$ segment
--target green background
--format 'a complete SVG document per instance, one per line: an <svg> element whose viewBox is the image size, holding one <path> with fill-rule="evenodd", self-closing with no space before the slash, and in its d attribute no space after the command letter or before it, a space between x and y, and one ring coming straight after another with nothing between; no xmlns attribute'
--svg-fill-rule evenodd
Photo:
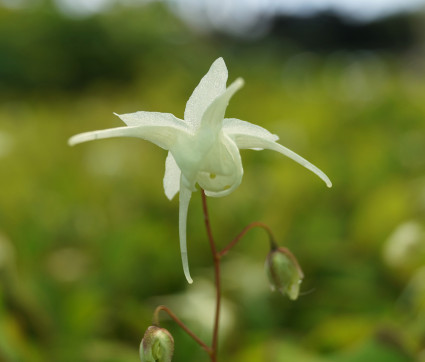
<svg viewBox="0 0 425 362"><path fill-rule="evenodd" d="M0 7L0 361L124 361L138 361L138 345L157 305L166 304L204 340L209 341L213 310L212 262L204 226L199 192L193 195L188 217L188 250L194 285L187 285L182 272L178 240L178 200L167 200L162 185L166 152L140 139L111 139L68 148L67 139L75 133L123 125L113 114L140 111L170 112L182 119L186 100L214 60L222 55L228 67L230 81L242 76L247 84L231 101L226 114L264 127L280 136L280 142L314 163L330 177L334 185L330 190L314 175L285 157L270 151L242 151L244 177L240 188L225 198L209 199L212 227L219 247L223 247L252 220L267 223L280 245L288 247L297 256L305 275L300 298L295 302L269 290L263 266L268 250L267 235L261 230L252 230L223 261L223 328L220 341L221 361L350 361L425 361L425 101L422 14L403 18L412 30L409 45L391 48L397 22L384 37L389 47L351 48L350 44L312 48L274 34L256 39L240 39L221 34L202 34L186 26L163 5L156 3L134 8L114 7L104 14L78 19L63 17L48 2L37 7L15 10ZM208 361L206 354L163 314L163 325L173 334L176 344L174 361Z"/></svg>

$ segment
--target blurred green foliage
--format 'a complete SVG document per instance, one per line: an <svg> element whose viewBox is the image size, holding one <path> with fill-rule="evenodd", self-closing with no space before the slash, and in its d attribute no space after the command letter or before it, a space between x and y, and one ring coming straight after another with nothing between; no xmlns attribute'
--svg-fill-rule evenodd
<svg viewBox="0 0 425 362"><path fill-rule="evenodd" d="M230 197L209 200L213 229L221 248L249 222L259 220L269 225L280 242L296 254L306 276L301 297L295 303L269 291L262 265L268 251L265 232L254 230L225 259L223 267L224 320L220 354L223 361L350 361L393 362L425 359L425 246L424 220L425 202L425 92L423 59L419 48L403 54L355 51L320 54L284 49L266 40L247 43L193 33L158 4L132 9L117 8L91 19L71 20L59 16L50 8L14 11L0 8L0 304L0 361L51 361L138 361L138 346L156 305L166 303L206 340L209 336L212 269L199 198L194 195L188 222L189 256L195 285L187 286L181 268L178 241L178 201L168 202L162 190L165 152L136 138L107 140L69 148L65 142L75 133L121 125L112 112L127 113L139 110L169 112L182 118L186 99L215 58L224 56L232 79L242 75L247 85L231 101L227 115L259 124L279 135L282 143L309 159L328 174L335 186L328 191L319 180L291 161L273 153L246 151L242 154L245 171L243 183ZM207 356L191 339L165 318L164 325L173 333L176 343L175 361L207 361Z"/></svg>

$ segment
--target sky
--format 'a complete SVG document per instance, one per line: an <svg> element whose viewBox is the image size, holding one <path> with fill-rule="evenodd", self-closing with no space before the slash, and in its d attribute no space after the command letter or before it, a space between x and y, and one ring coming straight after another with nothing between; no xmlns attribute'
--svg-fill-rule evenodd
<svg viewBox="0 0 425 362"><path fill-rule="evenodd" d="M268 27L265 20L277 14L282 14L302 16L306 16L323 11L333 11L351 20L365 22L397 13L407 11L417 11L425 9L425 0L231 0L165 0L174 11L189 24L201 30L209 27L215 29L224 30L239 36L251 31L262 31L261 25Z"/></svg>
<svg viewBox="0 0 425 362"><path fill-rule="evenodd" d="M338 12L367 20L404 10L414 10L425 5L425 0L230 0L164 0L164 2L187 8L192 6L210 7L221 8L244 10L244 8L261 12L272 13L277 11L292 14L307 14L326 9L332 9ZM106 8L111 4L117 2L130 4L145 3L148 1L162 1L160 0L55 0L63 8L67 8L71 11L80 12L95 12L100 11ZM21 0L1 0L5 3L19 2Z"/></svg>
<svg viewBox="0 0 425 362"><path fill-rule="evenodd" d="M425 9L425 0L55 0L59 8L65 13L71 16L85 16L106 10L116 3L124 5L135 6L152 1L161 1L167 4L173 12L193 27L201 31L218 29L237 34L246 32L265 23L265 20L276 14L283 14L303 16L310 15L320 11L330 10L356 21L369 21L392 14L405 11L417 11ZM21 4L30 3L38 0L0 0L5 6L17 6Z"/></svg>
<svg viewBox="0 0 425 362"><path fill-rule="evenodd" d="M425 6L425 0L273 0L267 1L257 0L254 2L263 3L269 3L278 10L289 13L298 14L308 14L317 11L331 9L348 16L358 17L359 19L368 20L384 16L402 11L414 11L414 10Z"/></svg>

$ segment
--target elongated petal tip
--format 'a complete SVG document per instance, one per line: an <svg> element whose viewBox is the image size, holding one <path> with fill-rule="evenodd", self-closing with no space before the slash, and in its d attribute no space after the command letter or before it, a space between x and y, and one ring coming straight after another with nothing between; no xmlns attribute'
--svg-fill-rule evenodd
<svg viewBox="0 0 425 362"><path fill-rule="evenodd" d="M183 186L181 181L180 186L182 187L180 188L179 203L180 203L179 208L179 230L180 244L181 256L184 274L189 284L194 283L190 275L189 268L188 260L186 234L187 218L188 208L191 197L192 191Z"/></svg>
<svg viewBox="0 0 425 362"><path fill-rule="evenodd" d="M71 137L70 137L67 142L69 146L73 146L77 144L83 142L79 140L81 139L80 135L76 135Z"/></svg>
<svg viewBox="0 0 425 362"><path fill-rule="evenodd" d="M73 146L77 144L98 139L99 135L98 136L98 131L94 131L92 132L86 132L75 135L70 138L69 137L68 144L69 146Z"/></svg>
<svg viewBox="0 0 425 362"><path fill-rule="evenodd" d="M245 83L244 79L239 77L240 78L238 78L231 84L233 85L238 89L242 87Z"/></svg>
<svg viewBox="0 0 425 362"><path fill-rule="evenodd" d="M193 282L189 270L188 260L187 251L182 250L181 252L181 256L182 260L184 274L189 284L192 284Z"/></svg>
<svg viewBox="0 0 425 362"><path fill-rule="evenodd" d="M319 178L323 180L328 188L332 188L332 183L328 177L324 172L317 168L318 167L313 166L314 168L315 169L307 167L309 169L315 173ZM305 164L304 167L306 167Z"/></svg>
<svg viewBox="0 0 425 362"><path fill-rule="evenodd" d="M219 65L223 67L223 66L226 67L223 57L220 57L218 58L213 62L211 67L213 66L217 66Z"/></svg>
<svg viewBox="0 0 425 362"><path fill-rule="evenodd" d="M323 172L319 170L320 172L321 173L316 173L325 183L328 188L332 188L332 183L327 175Z"/></svg>
<svg viewBox="0 0 425 362"><path fill-rule="evenodd" d="M329 178L324 172L317 168L318 167L312 166L315 168L306 167L308 166L302 165L307 168L317 175L326 185L328 188L332 188L333 185Z"/></svg>
<svg viewBox="0 0 425 362"><path fill-rule="evenodd" d="M183 268L184 274L188 283L191 284L193 283L193 281L190 274L187 262L183 264Z"/></svg>

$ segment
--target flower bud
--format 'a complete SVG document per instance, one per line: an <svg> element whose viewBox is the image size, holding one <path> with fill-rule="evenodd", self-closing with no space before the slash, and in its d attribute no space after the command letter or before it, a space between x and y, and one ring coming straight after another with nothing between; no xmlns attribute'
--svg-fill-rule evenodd
<svg viewBox="0 0 425 362"><path fill-rule="evenodd" d="M294 255L286 248L276 247L271 250L268 255L265 264L266 272L268 276L272 290L277 290L283 294L287 294L291 300L296 300L299 294L300 285L304 276L302 271Z"/></svg>
<svg viewBox="0 0 425 362"><path fill-rule="evenodd" d="M141 362L171 362L174 350L174 341L172 336L166 329L154 326L150 326L146 331L140 345L140 349L139 350L140 354Z"/></svg>

